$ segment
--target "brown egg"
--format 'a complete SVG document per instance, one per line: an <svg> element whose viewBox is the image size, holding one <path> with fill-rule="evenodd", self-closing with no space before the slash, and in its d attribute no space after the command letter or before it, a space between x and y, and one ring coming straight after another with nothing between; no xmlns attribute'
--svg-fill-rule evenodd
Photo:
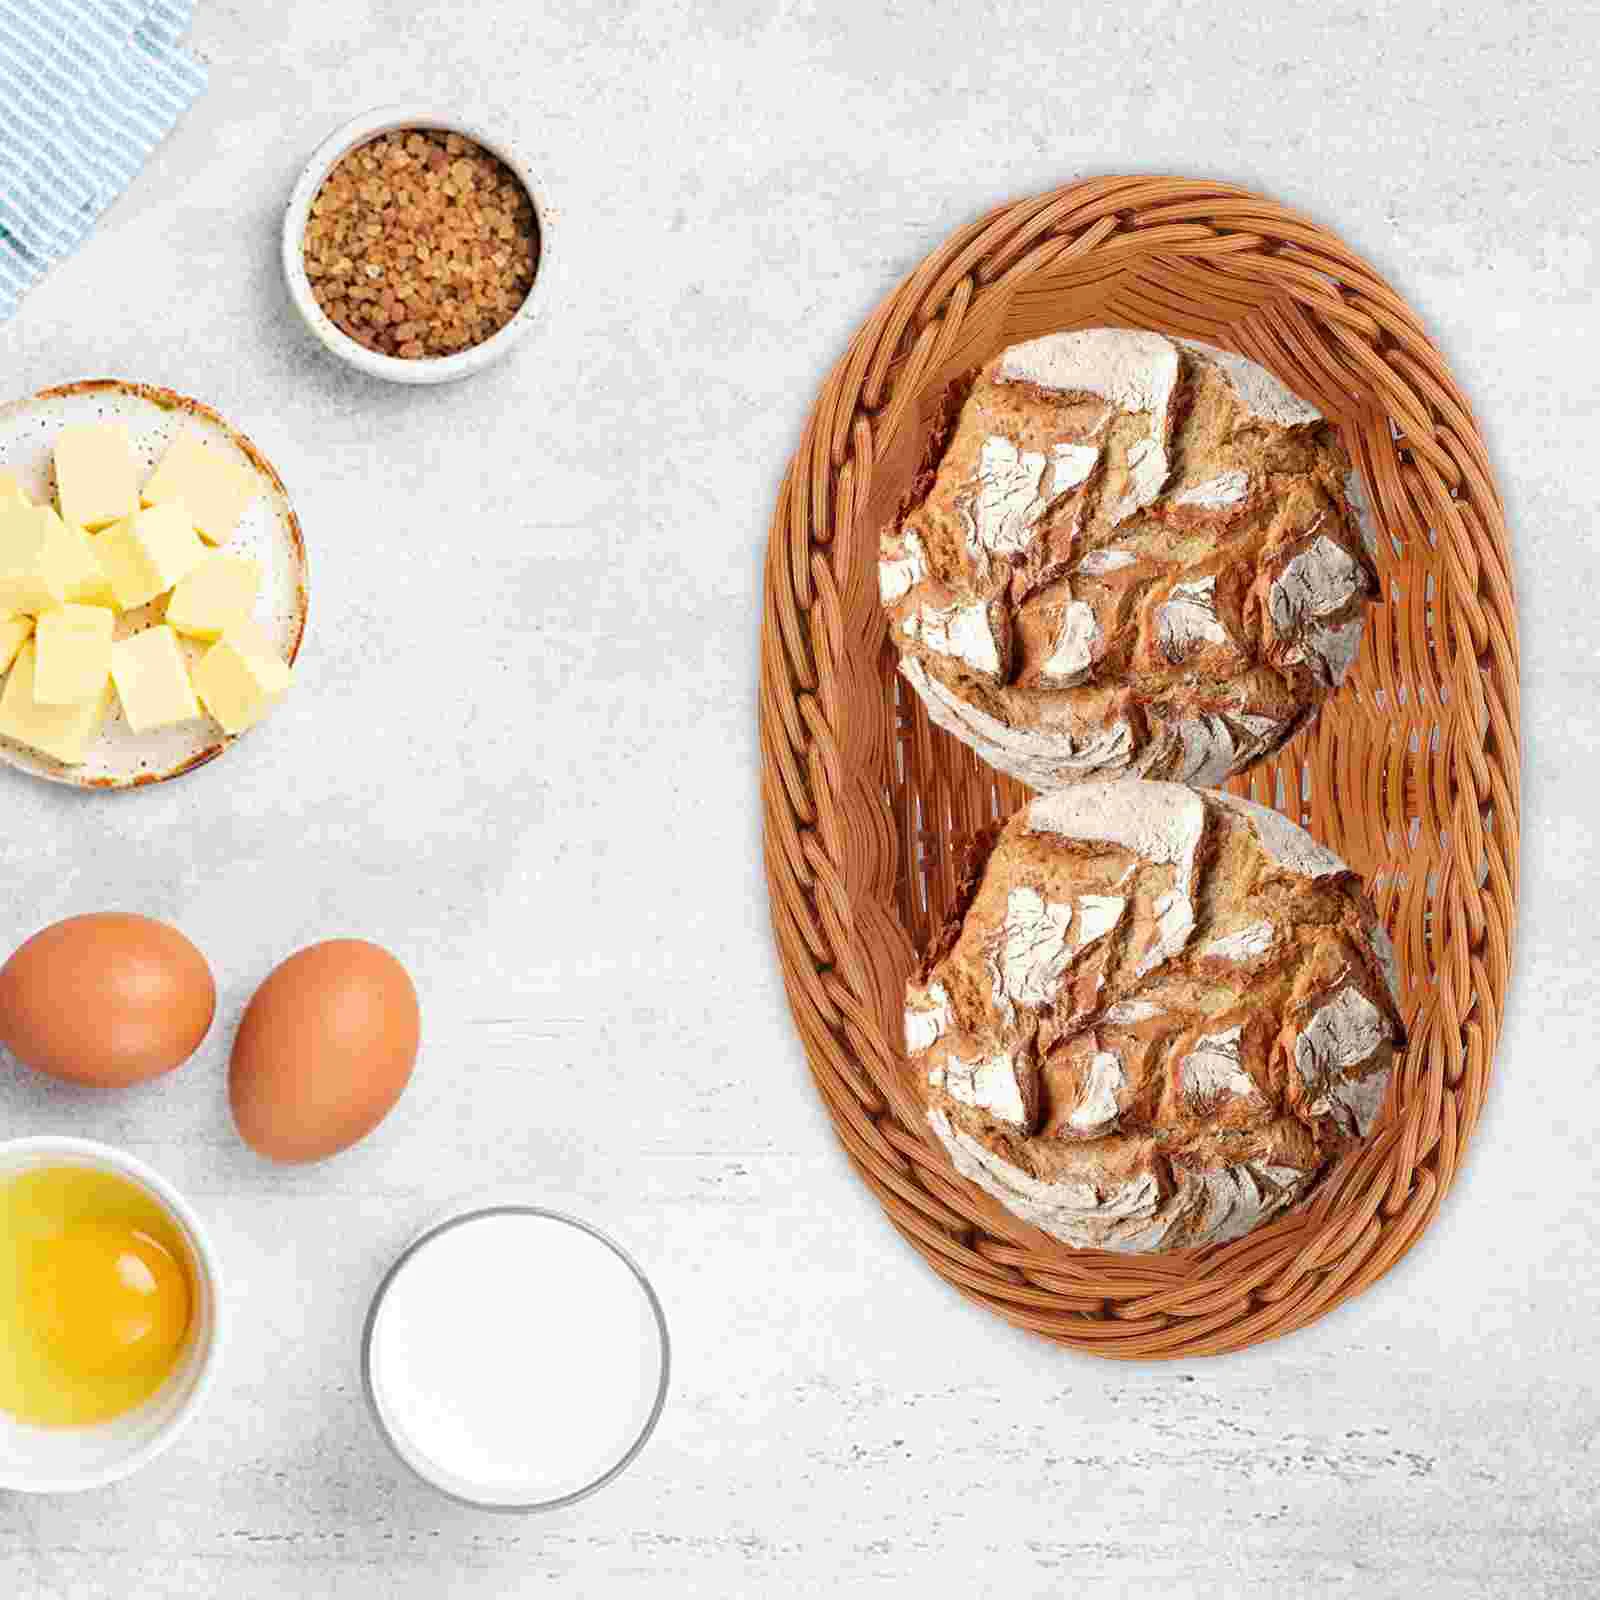
<svg viewBox="0 0 1600 1600"><path fill-rule="evenodd" d="M216 989L208 964L197 948L176 928L138 915L112 912L77 916L49 926L26 941L0 970L0 1040L24 1065L57 1078L95 1087L121 1087L156 1077L185 1063L203 1041L215 1013Z"/></svg>
<svg viewBox="0 0 1600 1600"><path fill-rule="evenodd" d="M229 1095L240 1136L258 1153L279 1163L316 1162L349 1147L371 1132L394 1107L411 1076L419 1044L420 1018L416 992L406 969L383 949L362 940L334 940L307 947L279 965L256 992L244 1014L232 1051Z"/></svg>

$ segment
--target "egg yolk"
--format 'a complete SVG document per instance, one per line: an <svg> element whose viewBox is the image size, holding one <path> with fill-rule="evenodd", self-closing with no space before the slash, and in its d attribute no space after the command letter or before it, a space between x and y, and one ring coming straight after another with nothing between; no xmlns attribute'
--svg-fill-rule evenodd
<svg viewBox="0 0 1600 1600"><path fill-rule="evenodd" d="M124 1375L163 1369L170 1364L186 1333L191 1313L187 1276L168 1251L146 1233L123 1223L82 1223L36 1245L26 1285L27 1318L63 1367L80 1375Z"/></svg>

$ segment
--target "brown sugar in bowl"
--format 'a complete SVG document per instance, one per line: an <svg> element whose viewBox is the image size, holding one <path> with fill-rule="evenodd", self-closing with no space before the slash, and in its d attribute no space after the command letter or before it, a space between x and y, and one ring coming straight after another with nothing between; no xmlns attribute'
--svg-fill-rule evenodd
<svg viewBox="0 0 1600 1600"><path fill-rule="evenodd" d="M309 329L329 351L367 375L409 384L448 382L470 375L497 361L548 314L553 211L533 170L514 144L471 121L432 108L395 105L376 109L341 126L317 148L294 187L285 214L280 248L289 293Z"/></svg>

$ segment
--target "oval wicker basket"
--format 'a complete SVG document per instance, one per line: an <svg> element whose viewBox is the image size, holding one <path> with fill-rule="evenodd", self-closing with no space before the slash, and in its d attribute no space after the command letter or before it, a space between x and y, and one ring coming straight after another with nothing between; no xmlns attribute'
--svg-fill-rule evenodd
<svg viewBox="0 0 1600 1600"><path fill-rule="evenodd" d="M761 723L766 866L785 988L814 1076L848 1155L899 1231L946 1281L1016 1325L1084 1351L1118 1358L1183 1358L1232 1350L1297 1329L1382 1276L1419 1237L1451 1184L1482 1105L1505 1000L1517 890L1519 724L1516 617L1501 501L1470 409L1416 316L1386 282L1328 231L1246 190L1171 177L1100 177L1000 208L956 233L875 309L823 386L781 490L768 549L762 640ZM956 1175L927 1132L900 1045L903 986L922 942L946 915L960 840L1020 805L1028 793L932 726L897 672L876 599L877 533L899 513L949 382L1019 339L1093 324L1148 327L1232 348L1265 365L1340 423L1379 520L1382 588L1353 674L1311 729L1230 787L1288 812L1364 874L1398 950L1411 1043L1374 1136L1331 1175L1308 1205L1241 1240L1203 1250L1132 1256L1071 1249L1021 1222Z"/></svg>

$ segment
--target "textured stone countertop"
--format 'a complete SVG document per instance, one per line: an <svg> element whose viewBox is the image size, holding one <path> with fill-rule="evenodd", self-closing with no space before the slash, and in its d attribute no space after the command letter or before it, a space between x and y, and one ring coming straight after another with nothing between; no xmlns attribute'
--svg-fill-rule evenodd
<svg viewBox="0 0 1600 1600"><path fill-rule="evenodd" d="M0 944L69 913L116 906L177 920L211 956L223 992L220 1026L184 1072L115 1098L67 1093L0 1059L0 1134L68 1131L123 1144L170 1176L208 1215L232 1280L233 1337L212 1403L163 1460L118 1488L71 1499L0 1496L0 1593L31 1599L166 1596L933 1595L1588 1596L1600 1591L1600 1082L1592 997L1600 960L1600 657L1594 550L1600 475L1596 6L1241 3L1216 16L1176 0L1116 8L834 0L603 3L200 0L192 43L211 65L211 87L79 255L55 270L0 334L8 394L104 373L163 383L213 402L276 460L298 502L312 556L312 621L300 686L271 724L217 764L155 791L91 799L2 772ZM775 969L760 861L755 710L760 566L772 497L816 386L869 308L946 233L1000 199L1112 169L1179 170L1255 185L1341 229L1422 311L1482 416L1509 508L1524 645L1524 883L1514 986L1487 1114L1438 1223L1387 1280L1304 1333L1221 1361L1125 1367L1057 1352L964 1303L903 1246L846 1165L811 1087ZM397 1245L446 1200L496 1180L521 1180L616 1231L655 1275L676 1337L675 1385L661 1428L635 1468L595 1500L540 1521L471 1514L414 1484L383 1451L360 1397L356 1343L366 1299ZM333 364L296 322L276 264L279 211L309 148L347 115L405 94L471 107L522 136L560 205L561 309L546 334L482 378L432 393L378 387ZM301 943L348 932L390 944L417 974L427 1038L413 1087L378 1137L320 1168L268 1170L232 1134L223 1071L232 1017L270 965Z"/></svg>

